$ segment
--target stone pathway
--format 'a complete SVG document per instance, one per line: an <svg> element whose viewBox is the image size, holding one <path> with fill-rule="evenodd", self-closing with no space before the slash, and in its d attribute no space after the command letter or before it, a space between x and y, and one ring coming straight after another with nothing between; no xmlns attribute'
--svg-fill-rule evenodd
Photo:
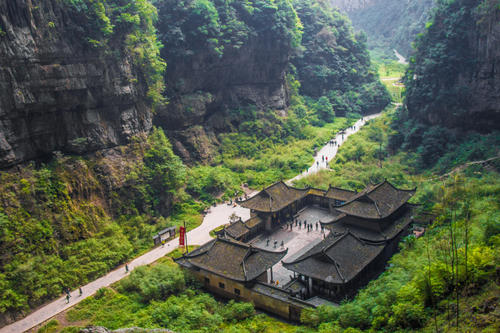
<svg viewBox="0 0 500 333"><path fill-rule="evenodd" d="M71 293L71 298L67 305L65 296L59 298L43 306L26 317L0 329L0 333L16 333L23 332L49 319L55 315L73 306L88 297L94 294L98 289L109 286L125 277L128 273L125 272L125 266L123 265L104 276L82 287L83 295L79 297L79 291L74 289ZM201 245L212 239L209 234L210 231L223 224L228 223L229 217L233 212L245 220L250 218L250 210L238 206L234 207L226 204L221 204L211 208L210 212L205 217L202 224L188 233L187 239L188 245ZM178 247L179 239L175 238L167 243L162 247L157 247L128 263L129 271L140 266L150 264L161 258Z"/></svg>
<svg viewBox="0 0 500 333"><path fill-rule="evenodd" d="M354 124L354 128L349 128L346 130L344 135L338 134L332 139L338 143L334 146L327 143L321 150L319 150L314 159L312 166L306 171L287 181L286 183L290 185L295 181L300 179L306 176L317 172L322 169L328 169L328 164L335 156L339 148L347 139L351 135L355 133L370 120L375 118L381 115L381 113L378 113L363 117L365 118L359 120ZM322 157L326 157L324 162Z"/></svg>
<svg viewBox="0 0 500 333"><path fill-rule="evenodd" d="M79 290L74 290L70 293L71 297L69 303L66 303L65 295L41 307L24 318L0 329L0 333L17 333L24 332L46 321L57 314L73 306L88 297L92 295L101 288L106 287L124 278L128 273L125 272L125 265L122 265L104 276L82 287L83 295L79 297ZM205 217L202 224L198 227L188 232L187 239L188 245L202 245L211 239L209 232L219 226L228 223L230 215L234 212L244 220L250 218L250 210L238 206L234 207L224 203L211 208L210 212ZM324 168L327 168L327 164L321 161L321 156L328 156L328 161L332 160L338 150L338 146L344 142L348 136L356 132L369 120L379 116L380 113L364 117L364 121L359 120L355 125L355 129L348 129L343 139L339 134L335 139L339 145L334 147L327 144L318 152L313 165L307 172L299 175L288 181L289 184L293 181ZM129 262L128 267L130 271L139 266L150 264L161 258L178 247L179 240L176 238L167 243L162 247L157 247ZM319 167L315 163L320 162Z"/></svg>

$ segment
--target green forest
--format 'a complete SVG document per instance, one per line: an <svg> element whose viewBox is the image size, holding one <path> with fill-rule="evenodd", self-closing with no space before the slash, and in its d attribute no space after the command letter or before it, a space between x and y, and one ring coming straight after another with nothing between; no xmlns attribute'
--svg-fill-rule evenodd
<svg viewBox="0 0 500 333"><path fill-rule="evenodd" d="M328 189L330 185L357 191L386 180L401 188L418 188L410 203L418 204L416 226L425 228L425 235L417 239L411 234L404 238L382 274L337 306L321 306L302 311L300 322L287 322L244 302L222 299L207 292L191 274L172 261L182 253L178 249L150 265L137 267L126 277L80 302L51 320L35 327L35 332L78 332L86 326L102 326L112 330L129 327L164 328L177 332L447 332L495 332L499 331L500 265L500 137L496 65L500 51L494 41L498 34L500 7L498 0L437 0L428 17L422 13L419 22L398 23L397 38L413 44L408 66L389 60L371 59L368 47L376 44L371 33L355 32L348 17L321 0L55 0L40 6L25 5L34 21L43 23L47 43L65 37L59 22L68 22L68 32L101 61L121 62L132 68L131 74L110 79L122 102L128 94L145 98L124 103L127 109L147 107L147 128L136 133L127 129L129 118L146 116L115 113L127 142L91 150L84 132L70 142L82 153L55 152L0 170L0 324L6 325L25 316L38 307L96 279L153 248L153 236L166 227L186 225L189 231L200 225L207 209L245 194L242 189L260 190L278 181L292 178L312 166L314 153L339 132L367 115L383 112L346 141L326 169L297 180L293 186ZM183 133L209 133L193 141L202 152L206 139L211 148L206 159L185 159ZM0 46L8 45L17 25L0 19ZM0 111L0 146L2 150L8 129ZM273 76L260 73L258 67L275 59ZM92 64L91 77L116 75ZM421 13L423 5L411 0L403 11ZM414 35L423 18L429 19L422 34ZM278 95L285 108L273 107ZM89 133L107 131L88 125ZM242 86L241 90L228 92L231 85ZM373 13L361 19L374 22ZM109 121L99 114L97 124ZM94 96L94 87L85 94Z"/></svg>

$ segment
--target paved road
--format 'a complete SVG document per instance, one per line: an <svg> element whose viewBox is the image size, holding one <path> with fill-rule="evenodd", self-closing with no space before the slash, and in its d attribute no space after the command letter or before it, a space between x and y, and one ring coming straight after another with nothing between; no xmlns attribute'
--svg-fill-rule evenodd
<svg viewBox="0 0 500 333"><path fill-rule="evenodd" d="M398 59L398 63L399 63L403 64L408 65L408 63L405 57L400 54L397 50L393 49L393 50L395 54Z"/></svg>
<svg viewBox="0 0 500 333"><path fill-rule="evenodd" d="M306 176L317 172L322 169L328 169L328 162L332 160L335 156L339 148L347 139L351 135L357 132L360 128L366 124L366 122L381 115L381 113L378 113L363 117L363 120L359 120L355 123L353 128L349 128L346 130L344 135L338 134L331 140L337 141L337 145L331 145L327 144L320 150L318 152L311 167L306 171L287 181L287 184L291 184L295 181L300 179ZM322 160L324 156L325 160Z"/></svg>
<svg viewBox="0 0 500 333"><path fill-rule="evenodd" d="M93 294L99 289L110 285L124 278L127 274L123 265L104 276L82 287L83 292L83 296L78 296L79 291L75 290L71 292L71 297L68 305L64 296L40 308L23 319L0 329L0 333L16 333L23 332L49 319L59 313L73 306ZM202 224L188 233L187 239L188 245L200 245L205 243L211 239L209 232L222 224L228 223L230 215L234 212L244 220L250 218L250 211L239 206L233 207L226 204L221 204L216 207L212 207L210 212L205 217ZM164 247L157 247L128 263L129 270L133 270L136 267L152 263L161 258L178 247L179 240L177 238L165 244Z"/></svg>
<svg viewBox="0 0 500 333"><path fill-rule="evenodd" d="M37 325L41 324L57 314L73 306L88 297L92 295L99 289L110 285L124 278L127 274L124 265L112 271L100 278L82 287L83 292L83 296L78 296L79 292L75 290L71 292L70 302L67 304L64 296L49 303L43 306L26 317L0 329L0 333L17 333L26 331ZM202 245L211 239L209 232L219 226L228 223L230 214L235 213L244 220L250 218L250 211L239 206L233 207L224 203L211 208L211 210L205 217L202 224L198 227L188 232L187 239L188 245ZM157 247L128 263L128 266L130 271L139 266L150 264L161 258L178 247L178 238L168 242L162 247ZM326 163L321 163L321 156L327 156L330 161L336 154L338 147L333 147L328 144L320 150L315 158L314 164L309 169L307 175L316 172L320 169L327 167ZM367 120L372 119L380 115L380 113L365 117L363 121L359 120L355 125L355 129L351 129L347 130L345 136L336 136L337 143L342 144L346 140L348 136L356 132L365 124ZM292 179L288 182L301 178L307 174L304 173ZM317 167L316 161L320 161L320 168Z"/></svg>

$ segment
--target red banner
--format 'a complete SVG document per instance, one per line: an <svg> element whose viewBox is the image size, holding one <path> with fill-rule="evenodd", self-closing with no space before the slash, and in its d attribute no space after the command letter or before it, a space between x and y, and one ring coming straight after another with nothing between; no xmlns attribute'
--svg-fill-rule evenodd
<svg viewBox="0 0 500 333"><path fill-rule="evenodd" d="M179 232L179 244L180 246L184 246L185 244L185 227L181 226Z"/></svg>

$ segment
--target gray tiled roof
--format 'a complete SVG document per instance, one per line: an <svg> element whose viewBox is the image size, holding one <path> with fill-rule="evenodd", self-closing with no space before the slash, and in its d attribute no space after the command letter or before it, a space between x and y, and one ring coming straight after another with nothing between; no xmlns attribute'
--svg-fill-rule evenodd
<svg viewBox="0 0 500 333"><path fill-rule="evenodd" d="M415 189L411 190L404 190L398 189L388 182L386 181L373 186L368 186L367 188L356 195L349 201L343 205L336 208L339 212L358 217L370 219L381 219L386 218L408 201L415 194Z"/></svg>
<svg viewBox="0 0 500 333"><path fill-rule="evenodd" d="M291 187L280 181L266 188L254 196L247 200L238 202L240 206L262 212L277 212L295 201L304 197L307 193L308 189L298 189Z"/></svg>
<svg viewBox="0 0 500 333"><path fill-rule="evenodd" d="M407 226L411 223L414 210L416 206L406 203L404 208L405 212L384 229L378 231L349 224L344 222L342 218L346 214L342 214L332 221L323 222L321 223L333 233L342 234L348 230L359 238L363 240L374 242L388 241L395 237ZM366 223L374 223L370 221L366 221Z"/></svg>
<svg viewBox="0 0 500 333"><path fill-rule="evenodd" d="M218 237L196 249L184 256L175 260L178 264L189 268L196 267L225 277L234 280L243 282L253 280L277 263L286 255L287 249L283 251L277 252L270 251L252 246L229 238Z"/></svg>
<svg viewBox="0 0 500 333"><path fill-rule="evenodd" d="M326 197L342 201L348 201L352 199L353 197L357 195L357 192L330 186L328 190L326 191L325 195Z"/></svg>
<svg viewBox="0 0 500 333"><path fill-rule="evenodd" d="M242 220L229 224L231 225L225 227L224 230L226 234L233 238L238 239L244 236L249 233L252 229L257 228L263 221L259 216L255 216L244 222Z"/></svg>
<svg viewBox="0 0 500 333"><path fill-rule="evenodd" d="M224 228L225 232L231 237L238 239L243 236L249 232L249 228L247 228L245 224L241 221L237 221L237 222L232 223L228 226Z"/></svg>
<svg viewBox="0 0 500 333"><path fill-rule="evenodd" d="M366 242L358 238L348 230L344 233L340 235L331 235L311 249L295 260L291 262L283 262L283 266L292 271L320 280L336 284L345 284L354 278L371 262L381 253L385 246L384 244L375 244Z"/></svg>

